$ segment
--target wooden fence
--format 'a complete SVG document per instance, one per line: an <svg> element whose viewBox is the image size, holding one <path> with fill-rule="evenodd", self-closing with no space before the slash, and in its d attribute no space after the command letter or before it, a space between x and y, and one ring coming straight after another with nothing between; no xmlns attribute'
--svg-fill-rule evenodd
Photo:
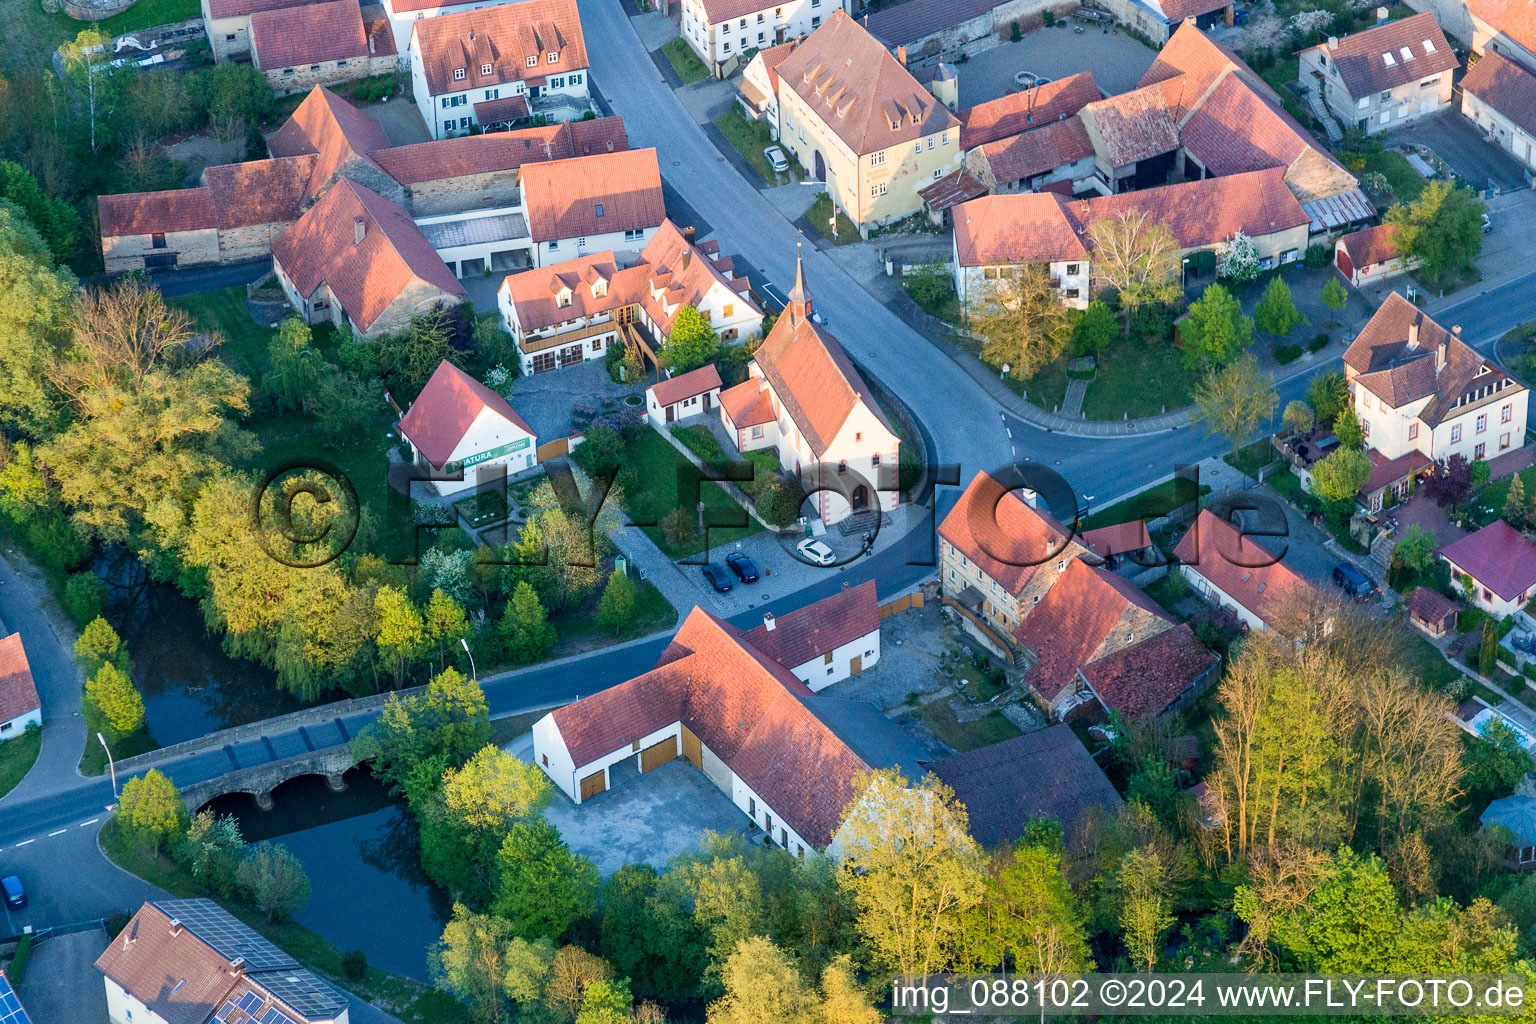
<svg viewBox="0 0 1536 1024"><path fill-rule="evenodd" d="M885 604L879 606L879 616L882 621L890 615L906 611L911 608L924 608L924 594L920 591L915 591L901 596Z"/></svg>

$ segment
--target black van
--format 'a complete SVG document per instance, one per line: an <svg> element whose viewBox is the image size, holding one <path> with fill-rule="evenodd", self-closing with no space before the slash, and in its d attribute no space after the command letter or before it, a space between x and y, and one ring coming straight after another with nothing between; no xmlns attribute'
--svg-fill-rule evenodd
<svg viewBox="0 0 1536 1024"><path fill-rule="evenodd" d="M1340 563L1333 570L1333 582L1353 598L1358 600L1373 596L1378 591L1369 578L1357 567L1349 563Z"/></svg>

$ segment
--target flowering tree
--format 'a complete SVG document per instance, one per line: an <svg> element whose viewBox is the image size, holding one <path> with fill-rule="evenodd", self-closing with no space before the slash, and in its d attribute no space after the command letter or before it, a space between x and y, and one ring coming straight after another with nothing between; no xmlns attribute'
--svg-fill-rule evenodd
<svg viewBox="0 0 1536 1024"><path fill-rule="evenodd" d="M1227 242L1226 248L1219 257L1217 267L1218 275L1237 283L1245 283L1256 279L1262 270L1256 246L1252 239L1239 230Z"/></svg>

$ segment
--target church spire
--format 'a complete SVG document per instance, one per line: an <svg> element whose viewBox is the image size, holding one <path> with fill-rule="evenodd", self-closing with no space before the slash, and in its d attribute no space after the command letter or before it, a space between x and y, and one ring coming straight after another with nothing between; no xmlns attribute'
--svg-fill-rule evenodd
<svg viewBox="0 0 1536 1024"><path fill-rule="evenodd" d="M804 282L803 261L801 253L802 243L797 242L797 257L795 283L788 297L788 304L786 310L796 321L808 319L812 311L812 305L811 298Z"/></svg>

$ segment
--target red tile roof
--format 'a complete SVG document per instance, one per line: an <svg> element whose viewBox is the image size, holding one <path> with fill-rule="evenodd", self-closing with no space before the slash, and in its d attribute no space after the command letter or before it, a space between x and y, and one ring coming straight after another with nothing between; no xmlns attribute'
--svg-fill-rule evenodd
<svg viewBox="0 0 1536 1024"><path fill-rule="evenodd" d="M1467 7L1471 14L1486 23L1493 29L1530 52L1536 53L1536 7L1525 0L1468 0Z"/></svg>
<svg viewBox="0 0 1536 1024"><path fill-rule="evenodd" d="M824 455L850 416L861 405L890 432L893 442L896 435L871 394L869 387L836 340L809 319L796 317L786 312L780 316L753 357L754 364L769 383L779 404L785 409L817 458Z"/></svg>
<svg viewBox="0 0 1536 1024"><path fill-rule="evenodd" d="M506 276L501 287L515 308L518 323L523 331L537 331L568 320L603 313L638 302L647 272L644 267L617 268L612 251L605 251ZM567 288L570 293L568 304L562 306L559 299Z"/></svg>
<svg viewBox="0 0 1536 1024"><path fill-rule="evenodd" d="M1062 198L1053 193L1010 193L979 198L959 206L953 214L955 242L960 265L965 267L1020 263L1087 260L1088 253L1071 218L1065 213Z"/></svg>
<svg viewBox="0 0 1536 1024"><path fill-rule="evenodd" d="M1051 514L1034 508L988 473L978 472L939 527L938 534L1011 595L1018 595L1043 565L1062 559L1074 559L1083 549Z"/></svg>
<svg viewBox="0 0 1536 1024"><path fill-rule="evenodd" d="M376 152L373 157L389 175L404 185L498 171L514 170L526 163L568 159L594 154L629 150L628 141L622 118L613 116L587 121L452 138L389 148Z"/></svg>
<svg viewBox="0 0 1536 1024"><path fill-rule="evenodd" d="M1112 167L1121 167L1177 150L1180 143L1180 134L1163 89L1155 83L1128 92L1114 95L1088 104L1082 108L1081 116L1091 135L1096 133L1104 147L1104 154Z"/></svg>
<svg viewBox="0 0 1536 1024"><path fill-rule="evenodd" d="M1336 47L1330 43L1308 48L1319 50L1329 58L1351 96L1360 98L1457 68L1459 63L1432 13L1424 12L1374 26L1354 34L1338 38Z"/></svg>
<svg viewBox="0 0 1536 1024"><path fill-rule="evenodd" d="M104 238L157 233L165 233L211 229L217 226L216 211L208 190L204 188L187 189L99 196L97 201L101 234Z"/></svg>
<svg viewBox="0 0 1536 1024"><path fill-rule="evenodd" d="M208 0L208 8L213 18L218 19L248 16L258 12L275 10L302 5L311 0Z"/></svg>
<svg viewBox="0 0 1536 1024"><path fill-rule="evenodd" d="M986 185L963 167L953 171L918 191L919 196L930 209L937 211L946 210L961 203L986 195L989 191Z"/></svg>
<svg viewBox="0 0 1536 1024"><path fill-rule="evenodd" d="M825 848L853 794L854 777L868 766L808 709L814 698L810 690L772 657L755 647L747 635L700 608L693 609L654 670L551 713L577 770L673 722L681 722L810 844ZM821 602L805 610L813 615Z"/></svg>
<svg viewBox="0 0 1536 1024"><path fill-rule="evenodd" d="M203 173L203 179L211 197L218 226L227 229L254 225L287 223L297 220L317 158L313 154L289 157L207 167Z"/></svg>
<svg viewBox="0 0 1536 1024"><path fill-rule="evenodd" d="M990 142L980 147L994 178L1000 185L1025 179L1095 156L1093 143L1080 116L1073 116L1017 135Z"/></svg>
<svg viewBox="0 0 1536 1024"><path fill-rule="evenodd" d="M1419 585L1408 597L1407 606L1412 616L1430 624L1439 625L1447 618L1458 613L1460 607L1456 602L1434 590Z"/></svg>
<svg viewBox="0 0 1536 1024"><path fill-rule="evenodd" d="M1041 128L1071 116L1088 104L1101 99L1101 93L1090 72L1084 71L1036 88L1011 93L1000 98L973 106L961 112L960 145L966 150L1037 128Z"/></svg>
<svg viewBox="0 0 1536 1024"><path fill-rule="evenodd" d="M719 288L733 293L732 305L740 304L751 313L761 313L756 304L742 290L743 281L725 277L726 272L734 270L734 262L728 257L710 256L718 251L718 243L713 241L694 246L670 219L663 219L653 236L641 252L639 265L646 267L649 272L639 299L648 316L664 332L669 332L677 313L685 306L698 306L712 290Z"/></svg>
<svg viewBox="0 0 1536 1024"><path fill-rule="evenodd" d="M1462 81L1463 90L1483 101L1530 134L1536 135L1536 74L1489 48L1478 61L1471 66Z"/></svg>
<svg viewBox="0 0 1536 1024"><path fill-rule="evenodd" d="M323 2L256 13L251 18L251 42L255 65L264 72L323 62L369 56L368 40L361 15L361 7L353 0L328 0Z"/></svg>
<svg viewBox="0 0 1536 1024"><path fill-rule="evenodd" d="M477 103L473 105L474 116L477 122L483 126L490 126L519 121L529 117L530 112L526 98L522 96L512 96Z"/></svg>
<svg viewBox="0 0 1536 1024"><path fill-rule="evenodd" d="M1175 557L1267 624L1269 619L1282 610L1283 604L1289 597L1310 588L1309 584L1249 537L1241 535L1236 526L1205 509L1175 548Z"/></svg>
<svg viewBox="0 0 1536 1024"><path fill-rule="evenodd" d="M434 466L441 467L449 460L453 452L483 410L490 410L537 440L535 433L503 397L444 359L400 421L400 430Z"/></svg>
<svg viewBox="0 0 1536 1024"><path fill-rule="evenodd" d="M273 257L304 297L311 295L323 280L352 320L364 331L416 280L437 288L453 299L466 300L466 292L403 209L372 191L347 179L341 179L284 234L273 242ZM355 242L355 223L361 219L365 228L362 242Z"/></svg>
<svg viewBox="0 0 1536 1024"><path fill-rule="evenodd" d="M776 418L766 384L761 378L750 378L745 381L722 392L721 405L736 428L741 428L774 422Z"/></svg>
<svg viewBox="0 0 1536 1024"><path fill-rule="evenodd" d="M857 155L872 153L955 127L958 119L909 73L871 33L839 8L777 66L782 88L787 86Z"/></svg>
<svg viewBox="0 0 1536 1024"><path fill-rule="evenodd" d="M680 375L661 381L647 389L655 398L658 404L663 407L721 388L722 384L719 374L714 365L710 364Z"/></svg>
<svg viewBox="0 0 1536 1024"><path fill-rule="evenodd" d="M40 702L20 634L14 633L0 640L0 722L6 722L40 708Z"/></svg>
<svg viewBox="0 0 1536 1024"><path fill-rule="evenodd" d="M825 655L848 643L878 631L880 618L874 581L867 581L773 620L774 628L768 630L766 621L744 635L747 641L777 662L792 669Z"/></svg>
<svg viewBox="0 0 1536 1024"><path fill-rule="evenodd" d="M450 94L586 69L589 64L575 0L523 0L475 10L447 13L414 22L411 45L416 49L430 96ZM550 53L557 54L554 63L547 60ZM462 79L454 77L461 70L465 73Z"/></svg>
<svg viewBox="0 0 1536 1024"><path fill-rule="evenodd" d="M1219 663L1219 658L1201 644L1187 624L1178 624L1091 662L1082 668L1082 673L1105 706L1131 718L1160 713Z"/></svg>
<svg viewBox="0 0 1536 1024"><path fill-rule="evenodd" d="M1536 585L1536 545L1504 520L1500 519L1479 530L1439 549L1439 554L1460 570L1470 574L1476 582L1506 601L1515 600Z"/></svg>
<svg viewBox="0 0 1536 1024"><path fill-rule="evenodd" d="M1199 16L1220 10L1232 4L1233 0L1159 0L1158 4L1168 24L1177 25L1186 18Z"/></svg>
<svg viewBox="0 0 1536 1024"><path fill-rule="evenodd" d="M95 967L143 1003L150 1012L168 1024L203 1024L211 1018L239 981L228 960L183 926L173 936L170 916L147 902L95 962Z"/></svg>
<svg viewBox="0 0 1536 1024"><path fill-rule="evenodd" d="M1153 545L1144 520L1138 519L1085 531L1080 535L1080 542L1095 554L1106 557L1113 555L1135 552Z"/></svg>
<svg viewBox="0 0 1536 1024"><path fill-rule="evenodd" d="M519 173L530 234L535 242L581 237L619 231L655 228L667 217L655 149L642 149L594 155L580 159L521 165Z"/></svg>
<svg viewBox="0 0 1536 1024"><path fill-rule="evenodd" d="M1384 263L1397 258L1400 254L1393 240L1397 229L1393 225L1381 224L1342 236L1338 241L1348 255L1352 265L1358 269Z"/></svg>
<svg viewBox="0 0 1536 1024"><path fill-rule="evenodd" d="M1421 452L1413 449L1394 459L1389 459L1373 448L1366 450L1372 464L1372 470L1368 479L1358 492L1361 496L1367 496L1376 491L1402 480L1427 468L1432 464L1430 459Z"/></svg>
<svg viewBox="0 0 1536 1024"><path fill-rule="evenodd" d="M388 148L388 142L381 125L324 87L317 87L310 92L291 116L268 140L268 148L274 158L314 154L317 158L307 191L312 196L323 190L342 166L351 159L359 159L377 166L370 155L375 151Z"/></svg>

